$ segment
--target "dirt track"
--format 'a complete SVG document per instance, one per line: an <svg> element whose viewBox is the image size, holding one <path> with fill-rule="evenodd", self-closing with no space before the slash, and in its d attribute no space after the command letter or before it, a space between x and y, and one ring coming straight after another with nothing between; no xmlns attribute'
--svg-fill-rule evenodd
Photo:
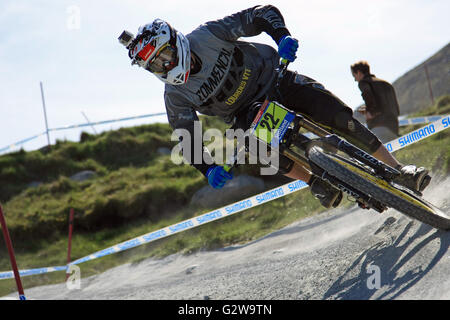
<svg viewBox="0 0 450 320"><path fill-rule="evenodd" d="M338 209L295 223L254 242L245 245L229 247L216 251L199 253L188 256L173 255L161 260L148 259L137 264L128 264L114 268L102 274L81 280L81 290L68 290L65 284L46 286L26 290L28 299L450 299L450 233L437 230L413 220L392 210L382 214L354 208L349 210ZM439 181L435 179L425 193L425 197L448 213L450 209L450 178Z"/></svg>

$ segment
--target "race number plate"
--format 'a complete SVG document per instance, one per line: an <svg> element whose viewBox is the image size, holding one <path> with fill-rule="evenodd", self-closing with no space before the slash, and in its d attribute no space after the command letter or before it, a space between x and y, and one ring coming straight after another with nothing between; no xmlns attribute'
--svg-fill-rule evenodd
<svg viewBox="0 0 450 320"><path fill-rule="evenodd" d="M261 107L251 126L251 133L274 148L278 147L284 136L290 124L295 119L295 114L290 112L275 102L270 102L266 101Z"/></svg>

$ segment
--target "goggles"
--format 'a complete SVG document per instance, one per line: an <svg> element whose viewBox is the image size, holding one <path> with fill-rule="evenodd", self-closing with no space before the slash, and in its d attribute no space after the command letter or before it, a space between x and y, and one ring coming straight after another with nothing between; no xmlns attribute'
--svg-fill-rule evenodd
<svg viewBox="0 0 450 320"><path fill-rule="evenodd" d="M167 74L171 70L176 67L177 63L177 50L168 43L161 48L149 62L146 67L150 72L154 73L163 74Z"/></svg>

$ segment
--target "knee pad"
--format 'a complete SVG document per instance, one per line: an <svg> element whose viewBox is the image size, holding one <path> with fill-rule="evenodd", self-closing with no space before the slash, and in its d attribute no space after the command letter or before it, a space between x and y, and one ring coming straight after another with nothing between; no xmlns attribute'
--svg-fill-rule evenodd
<svg viewBox="0 0 450 320"><path fill-rule="evenodd" d="M350 142L359 148L371 154L373 154L382 144L380 140L367 128L363 125L357 120L353 118L352 114L348 112L338 112L335 117L335 127L340 134Z"/></svg>

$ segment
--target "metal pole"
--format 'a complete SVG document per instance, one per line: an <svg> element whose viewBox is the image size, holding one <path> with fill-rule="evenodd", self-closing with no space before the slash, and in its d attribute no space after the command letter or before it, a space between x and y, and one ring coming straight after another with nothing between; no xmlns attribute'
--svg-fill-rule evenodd
<svg viewBox="0 0 450 320"><path fill-rule="evenodd" d="M0 207L0 225L1 225L5 241L8 251L10 258L11 264L15 278L20 300L26 300L22 284L15 257L14 251L9 233L7 228L6 223L1 206Z"/></svg>
<svg viewBox="0 0 450 320"><path fill-rule="evenodd" d="M67 263L68 265L71 261L71 245L72 241L73 225L74 213L74 209L72 208L70 209L69 222L69 227L68 246L68 250ZM68 278L69 278L70 274L66 272L66 282Z"/></svg>
<svg viewBox="0 0 450 320"><path fill-rule="evenodd" d="M50 141L48 125L46 110L44 94L43 87L43 85L41 81L40 84L41 94L43 107L45 120L46 129L48 144L49 149L50 147Z"/></svg>
<svg viewBox="0 0 450 320"><path fill-rule="evenodd" d="M428 71L427 65L425 64L424 66L427 79L430 95L432 103L433 106L434 104L434 98L433 96L431 84Z"/></svg>
<svg viewBox="0 0 450 320"><path fill-rule="evenodd" d="M90 121L87 117L83 111L80 113L82 113L88 124L90 124L91 127L95 134L97 134L97 133L94 127L90 122Z"/></svg>

